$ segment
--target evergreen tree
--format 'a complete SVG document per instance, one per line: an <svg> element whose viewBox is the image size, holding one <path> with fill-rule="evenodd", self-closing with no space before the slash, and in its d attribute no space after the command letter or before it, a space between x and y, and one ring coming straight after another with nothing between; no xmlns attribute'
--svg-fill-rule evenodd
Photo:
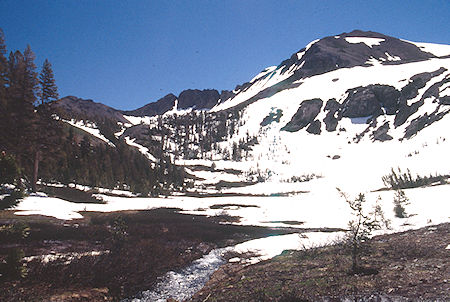
<svg viewBox="0 0 450 302"><path fill-rule="evenodd" d="M6 147L6 135L8 127L8 123L9 115L7 108L7 99L6 95L7 83L7 76L8 62L5 55L6 53L6 47L3 32L0 27L0 118L0 133L3 133L0 136L0 152L5 151Z"/></svg>
<svg viewBox="0 0 450 302"><path fill-rule="evenodd" d="M0 210L11 208L17 205L23 196L23 192L22 188L20 184L20 171L12 155L8 155L4 152L0 152L0 193L3 197L0 200ZM13 185L13 187L10 186Z"/></svg>
<svg viewBox="0 0 450 302"><path fill-rule="evenodd" d="M41 129L37 129L38 117L35 111L36 95L38 84L36 66L34 62L35 56L29 45L28 45L23 54L17 51L14 56L15 62L9 66L14 70L10 70L12 76L11 83L12 93L10 101L16 117L13 135L18 136L18 142L14 145L19 165L25 167L25 175L32 175L32 169L38 150L36 145Z"/></svg>
<svg viewBox="0 0 450 302"><path fill-rule="evenodd" d="M0 110L4 110L4 108L6 100L6 83L7 65L6 52L6 48L4 36L2 29L0 27Z"/></svg>
<svg viewBox="0 0 450 302"><path fill-rule="evenodd" d="M32 190L36 192L36 183L38 179L39 165L42 159L44 153L48 156L55 152L58 146L59 138L61 134L59 123L54 120L52 116L52 110L48 103L58 98L57 89L51 65L46 58L39 77L40 90L38 93L41 103L37 108L32 131L30 132L34 134L32 141L32 153L34 159L33 163L32 186Z"/></svg>
<svg viewBox="0 0 450 302"><path fill-rule="evenodd" d="M42 104L57 100L59 97L57 90L57 86L56 86L53 72L52 67L49 61L45 59L39 78L40 87L39 96Z"/></svg>
<svg viewBox="0 0 450 302"><path fill-rule="evenodd" d="M61 145L62 128L60 122L54 119L52 109L50 105L45 103L40 105L36 109L36 117L33 126L34 137L32 141L32 151L34 156L32 180L32 190L36 192L36 183L38 179L39 167L40 163L44 158L44 156L48 158L56 158ZM45 161L49 164L50 160Z"/></svg>
<svg viewBox="0 0 450 302"><path fill-rule="evenodd" d="M20 51L10 53L7 63L6 76L6 86L4 103L5 113L2 118L5 129L3 129L0 142L2 147L2 151L8 151L11 153L16 155L16 160L21 167L21 152L23 149L21 144L24 140L25 129L27 128L28 121L23 118L25 112L30 113L29 106L24 105L23 98L23 81L25 70L24 58Z"/></svg>
<svg viewBox="0 0 450 302"><path fill-rule="evenodd" d="M31 50L30 45L27 45L23 55L24 63L24 68L25 68L23 76L23 99L24 101L33 105L35 104L37 100L36 96L38 89L38 76L36 70L36 66L34 62L35 58L35 53Z"/></svg>

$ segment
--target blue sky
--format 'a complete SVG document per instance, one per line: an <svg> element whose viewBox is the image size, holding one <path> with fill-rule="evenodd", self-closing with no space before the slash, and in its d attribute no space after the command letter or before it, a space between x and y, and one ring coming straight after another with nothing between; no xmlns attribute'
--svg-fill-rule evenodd
<svg viewBox="0 0 450 302"><path fill-rule="evenodd" d="M449 18L450 14L450 0L370 1L322 0L296 1L241 0L205 1L142 1L56 0L52 1L30 0L0 0L0 27L4 31L8 50L23 50L29 43L37 56L36 64L40 67L46 57L52 63L61 96L73 95L98 101L118 109L134 109L156 100L169 93L179 94L182 90L191 88L204 89L213 88L219 90L230 89L249 80L265 67L278 64L311 41L322 37L351 31L355 29L370 30L405 39L415 41L450 44Z"/></svg>

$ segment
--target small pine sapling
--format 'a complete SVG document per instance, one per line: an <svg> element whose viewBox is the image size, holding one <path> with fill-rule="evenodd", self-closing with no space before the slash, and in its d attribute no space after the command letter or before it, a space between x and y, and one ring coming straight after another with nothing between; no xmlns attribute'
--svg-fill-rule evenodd
<svg viewBox="0 0 450 302"><path fill-rule="evenodd" d="M385 219L379 203L380 198L378 198L377 202L372 212L366 213L364 206L366 202L365 195L361 193L353 200L350 199L347 194L343 192L338 188L337 189L340 195L344 198L351 209L353 218L348 223L348 230L345 239L346 246L349 247L352 259L351 274L358 274L368 271L360 265L361 259L361 255L367 246L369 239L374 231L380 229L384 226L388 226L389 222Z"/></svg>
<svg viewBox="0 0 450 302"><path fill-rule="evenodd" d="M394 209L395 217L400 218L406 218L409 216L406 212L405 206L409 204L409 198L408 198L403 190L398 189L395 193L394 198Z"/></svg>

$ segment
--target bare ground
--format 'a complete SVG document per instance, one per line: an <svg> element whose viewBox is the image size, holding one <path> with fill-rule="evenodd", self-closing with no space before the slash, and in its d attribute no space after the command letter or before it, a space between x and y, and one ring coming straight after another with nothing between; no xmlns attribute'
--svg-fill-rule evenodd
<svg viewBox="0 0 450 302"><path fill-rule="evenodd" d="M374 237L370 243L370 247L361 258L367 274L354 275L349 273L351 262L348 252L340 245L327 246L303 251L287 251L275 258L255 265L247 266L236 264L227 264L218 270L204 288L192 298L191 302L234 301L400 301L450 301L450 250L446 249L450 241L450 224L448 223L407 232Z"/></svg>
<svg viewBox="0 0 450 302"><path fill-rule="evenodd" d="M69 221L64 221L42 216L15 216L12 211L0 211L0 218L0 253L0 301L111 301L132 296L140 291L150 289L155 283L158 276L163 276L167 271L181 269L215 248L236 244L250 239L293 232L288 229L273 229L222 224L222 222L231 221L238 218L226 216L207 217L179 214L176 209L157 209L146 211L128 211L109 213L83 213L84 219ZM14 278L5 268L6 255L14 250L22 250L26 259L19 263L26 266L27 275L22 278ZM21 225L29 228L29 235L24 239L17 232ZM13 225L18 226L13 233L5 230ZM89 255L93 251L99 255Z"/></svg>

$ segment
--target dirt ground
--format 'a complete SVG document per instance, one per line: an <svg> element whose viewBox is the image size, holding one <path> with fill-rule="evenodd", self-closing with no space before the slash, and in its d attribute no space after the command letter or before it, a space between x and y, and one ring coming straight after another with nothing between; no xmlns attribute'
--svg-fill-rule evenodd
<svg viewBox="0 0 450 302"><path fill-rule="evenodd" d="M15 216L12 212L0 211L0 269L4 267L10 251L23 251L24 260L19 262L25 273L22 277L15 278L3 272L0 278L0 301L114 301L126 297L132 297L140 291L150 289L158 278L168 271L182 268L214 249L265 236L290 233L291 229L275 229L221 224L237 218L225 216L207 217L180 214L176 209L159 209L146 211L131 211L108 213L82 213L86 217L80 220L64 221L42 216ZM282 255L255 265L227 264L218 270L204 288L193 297L191 301L349 301L450 301L450 269L449 265L450 223L407 232L376 237L371 240L370 248L363 254L362 263L367 269L367 275L348 274L351 263L349 252L339 244L302 251L285 251ZM20 234L22 230L28 234L25 238Z"/></svg>
<svg viewBox="0 0 450 302"><path fill-rule="evenodd" d="M182 268L216 248L236 244L250 239L292 232L288 229L281 230L246 226L227 225L220 223L236 219L228 216L207 217L179 214L176 209L158 209L146 211L129 211L110 213L82 213L85 218L80 220L64 221L42 216L15 216L12 211L0 211L0 297L0 301L111 301L134 295L153 286L158 276L162 276L168 271ZM11 251L23 254L25 260L19 261L22 277L13 277L11 271L6 271L5 264ZM24 230L28 235L23 238Z"/></svg>
<svg viewBox="0 0 450 302"><path fill-rule="evenodd" d="M450 301L450 249L446 249L450 242L450 224L448 223L407 232L375 237L371 240L369 249L363 253L362 263L366 269L366 274L356 275L348 272L351 265L350 255L341 244L302 251L287 251L281 255L270 260L249 266L227 264L217 271L203 289L192 298L191 302L234 301L380 301Z"/></svg>

